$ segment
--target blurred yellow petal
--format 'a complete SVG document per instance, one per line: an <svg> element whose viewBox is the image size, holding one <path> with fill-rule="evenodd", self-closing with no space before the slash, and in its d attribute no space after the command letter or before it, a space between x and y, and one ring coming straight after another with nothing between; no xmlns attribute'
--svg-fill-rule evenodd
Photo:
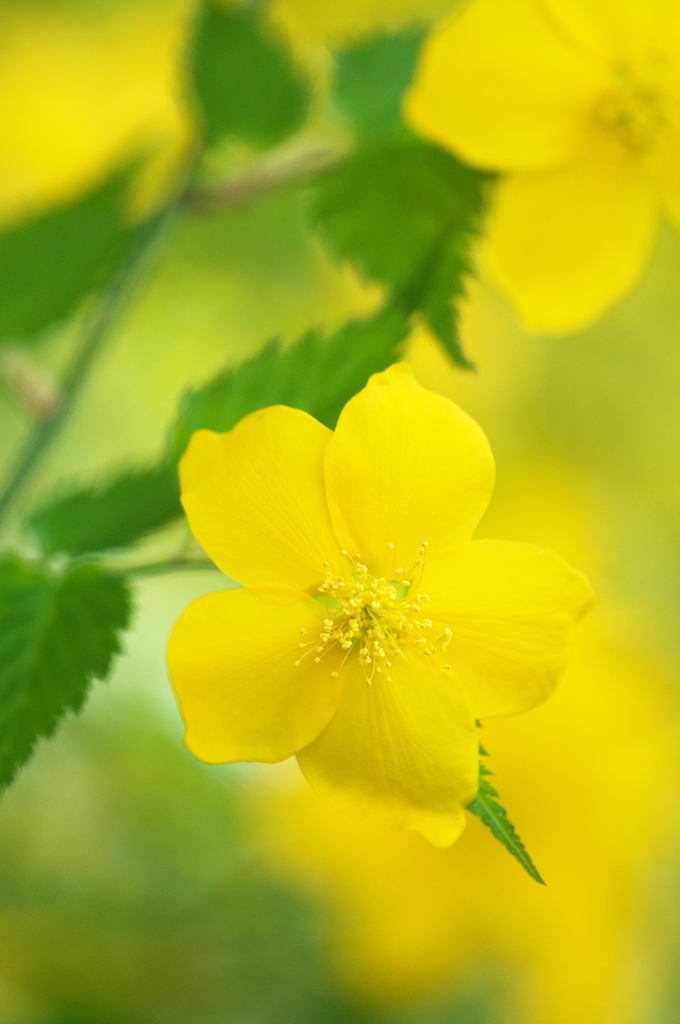
<svg viewBox="0 0 680 1024"><path fill-rule="evenodd" d="M341 3L322 3L317 0L271 0L267 11L272 20L285 28L296 46L305 49L315 46L339 44L375 33L395 31L412 24L425 22L450 10L455 0L345 0Z"/></svg>
<svg viewBox="0 0 680 1024"><path fill-rule="evenodd" d="M186 727L185 743L195 756L210 763L241 761L279 762L291 756L315 738L330 719L338 703L340 680L330 676L340 657L332 652L323 660L323 669L310 657L300 659L301 630L320 631L326 610L307 595L283 588L233 589L206 595L193 602L175 624L168 645L169 670Z"/></svg>
<svg viewBox="0 0 680 1024"><path fill-rule="evenodd" d="M221 435L204 429L195 433L180 463L182 501L196 539L226 574L246 585L275 584L306 589L322 580L325 560L338 569L345 567L330 527L322 476L322 456L332 432L306 413L283 406L275 406L247 415L232 431Z"/></svg>
<svg viewBox="0 0 680 1024"><path fill-rule="evenodd" d="M541 0L543 8L552 20L556 31L585 50L602 55L612 64L623 62L637 70L649 70L649 51L665 51L677 44L680 33L680 8L675 0Z"/></svg>
<svg viewBox="0 0 680 1024"><path fill-rule="evenodd" d="M476 718L522 713L544 702L551 695L565 667L579 619L593 606L594 594L584 575L574 570L553 552L527 544L481 539L464 546L458 551L429 565L423 583L432 599L428 609L436 632L448 627L453 633L445 654L453 676L463 687Z"/></svg>
<svg viewBox="0 0 680 1024"><path fill-rule="evenodd" d="M527 325L536 330L567 331L584 327L627 292L639 276L648 256L658 224L659 196L637 155L614 143L603 142L571 165L551 172L512 175L500 183L489 221L486 259L493 274L518 307Z"/></svg>
<svg viewBox="0 0 680 1024"><path fill-rule="evenodd" d="M321 735L297 756L301 769L312 786L355 813L382 825L419 831L434 845L444 847L456 842L465 824L462 808L474 798L477 789L478 751L475 724L459 687L438 664L415 651L390 669L391 679L377 675L370 686L355 661L343 673L345 684L337 712Z"/></svg>
<svg viewBox="0 0 680 1024"><path fill-rule="evenodd" d="M489 501L494 482L494 461L483 430L453 402L419 386L406 364L398 364L370 379L368 386L346 404L325 454L324 466L330 515L338 542L352 554L359 553L373 575L389 578L399 569L408 574L419 556L421 544L428 542L428 558L470 538Z"/></svg>
<svg viewBox="0 0 680 1024"><path fill-rule="evenodd" d="M474 164L497 169L535 169L558 164L583 149L589 131L592 106L607 79L605 65L555 31L555 25L540 4L527 0L474 0L433 32L424 46L416 78L405 104L406 116L412 126L424 136L448 148Z"/></svg>
<svg viewBox="0 0 680 1024"><path fill-rule="evenodd" d="M190 135L187 120L179 102L179 55L183 47L191 8L190 0L168 0L164 3L63 5L8 2L0 7L0 105L4 113L0 122L0 219L14 218L31 209L62 200L82 190L130 153L152 155L153 166L146 169L145 191L157 191L179 159Z"/></svg>

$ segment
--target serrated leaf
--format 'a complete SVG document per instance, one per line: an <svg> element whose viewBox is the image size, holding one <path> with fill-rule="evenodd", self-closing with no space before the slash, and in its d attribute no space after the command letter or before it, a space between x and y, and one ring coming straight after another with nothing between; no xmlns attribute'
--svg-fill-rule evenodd
<svg viewBox="0 0 680 1024"><path fill-rule="evenodd" d="M182 401L178 421L173 430L169 443L170 457L176 460L182 455L193 432L203 427L221 432L229 430L246 414L273 404L283 404L302 409L332 428L344 404L363 387L371 374L383 370L398 358L400 344L409 332L408 321L400 310L388 308L369 321L353 321L343 326L328 339L322 339L313 331L294 346L285 348L275 341L254 358L224 373L200 390L189 392Z"/></svg>
<svg viewBox="0 0 680 1024"><path fill-rule="evenodd" d="M27 526L39 539L43 553L48 556L59 552L74 556L126 547L182 514L176 475L172 467L162 465L154 468L126 472L91 486L77 489L54 500L37 511L28 519Z"/></svg>
<svg viewBox="0 0 680 1024"><path fill-rule="evenodd" d="M337 105L352 121L360 134L372 136L390 134L401 126L401 100L413 76L418 51L426 32L419 28L409 28L396 33L376 36L335 53L336 71L333 87L333 96Z"/></svg>
<svg viewBox="0 0 680 1024"><path fill-rule="evenodd" d="M339 166L328 171L319 181L312 205L312 216L335 256L353 261L367 278L380 280L392 290L393 301L402 303L408 312L420 311L453 359L460 365L470 367L462 354L457 337L452 300L464 292L463 278L469 271L468 249L470 237L476 232L486 196L488 177L463 165L437 147L407 137L363 145Z"/></svg>
<svg viewBox="0 0 680 1024"><path fill-rule="evenodd" d="M226 7L213 0L205 0L199 11L190 59L191 84L199 107L205 141L211 146L226 136L236 137L257 148L269 148L281 142L302 126L306 117L311 93L309 83L296 66L289 49L262 24L257 11L241 7Z"/></svg>
<svg viewBox="0 0 680 1024"><path fill-rule="evenodd" d="M454 363L465 369L474 369L474 365L467 359L459 340L457 300L465 295L465 279L472 271L469 249L470 234L463 230L454 231L443 236L441 249L436 250L431 266L426 270L417 306L432 333L437 337Z"/></svg>
<svg viewBox="0 0 680 1024"><path fill-rule="evenodd" d="M120 633L128 624L130 613L130 596L126 581L91 564L71 565L59 571L7 555L0 562L0 786L6 786L29 757L38 738L51 736L59 720L67 710L77 711L81 708L92 680L105 678L120 647Z"/></svg>
<svg viewBox="0 0 680 1024"><path fill-rule="evenodd" d="M496 839L514 856L529 875L539 884L546 885L534 864L514 826L508 817L507 812L498 799L498 793L489 781L488 776L494 774L480 762L478 796L468 805L467 810L476 815L489 828Z"/></svg>
<svg viewBox="0 0 680 1024"><path fill-rule="evenodd" d="M80 300L101 284L126 251L133 233L125 223L124 200L130 182L130 170L119 170L80 198L0 232L0 341L19 340L26 342L37 340L48 327L70 315Z"/></svg>

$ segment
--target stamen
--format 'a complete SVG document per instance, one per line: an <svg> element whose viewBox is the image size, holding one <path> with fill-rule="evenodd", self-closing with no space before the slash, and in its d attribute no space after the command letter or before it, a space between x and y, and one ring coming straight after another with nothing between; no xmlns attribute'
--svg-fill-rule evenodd
<svg viewBox="0 0 680 1024"><path fill-rule="evenodd" d="M342 554L351 561L352 568L347 577L333 575L328 569L318 590L326 605L326 615L316 643L300 643L299 648L307 647L316 664L337 645L344 653L340 668L330 675L337 679L345 662L354 650L363 669L367 685L371 684L377 674L383 679L392 680L385 670L389 670L395 657L408 661L408 649L416 650L428 657L437 657L439 649L444 650L451 639L451 631L447 630L435 640L429 638L426 633L434 626L430 618L417 618L423 602L429 601L429 596L415 592L422 578L427 542L423 542L408 579L403 579L404 568L390 569L390 577L374 577L362 561L359 552L352 558L344 548ZM394 551L394 543L390 541L387 545L388 550Z"/></svg>

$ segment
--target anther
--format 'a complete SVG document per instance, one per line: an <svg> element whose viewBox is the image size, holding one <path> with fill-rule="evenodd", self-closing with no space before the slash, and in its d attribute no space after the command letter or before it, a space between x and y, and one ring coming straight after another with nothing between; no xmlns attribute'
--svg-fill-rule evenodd
<svg viewBox="0 0 680 1024"><path fill-rule="evenodd" d="M319 657L315 657L314 662L318 664L318 662L319 664L321 659Z"/></svg>
<svg viewBox="0 0 680 1024"><path fill-rule="evenodd" d="M294 664L294 667L299 667L300 663L300 660L296 660L293 664Z"/></svg>
<svg viewBox="0 0 680 1024"><path fill-rule="evenodd" d="M387 544L388 549L393 550L394 548L394 543L390 541L388 541Z"/></svg>
<svg viewBox="0 0 680 1024"><path fill-rule="evenodd" d="M444 664L444 666L443 666L445 670L449 670L451 669L451 665L449 664Z"/></svg>
<svg viewBox="0 0 680 1024"><path fill-rule="evenodd" d="M307 645L303 642L300 642L298 645L299 648L303 648Z"/></svg>
<svg viewBox="0 0 680 1024"><path fill-rule="evenodd" d="M300 630L301 635L302 634L304 634L307 632L307 628L306 627L302 627Z"/></svg>

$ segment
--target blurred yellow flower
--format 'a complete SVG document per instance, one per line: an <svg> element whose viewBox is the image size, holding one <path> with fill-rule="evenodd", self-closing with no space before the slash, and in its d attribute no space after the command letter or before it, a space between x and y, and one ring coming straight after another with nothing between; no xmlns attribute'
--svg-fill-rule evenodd
<svg viewBox="0 0 680 1024"><path fill-rule="evenodd" d="M504 171L489 219L485 258L492 273L517 305L528 326L541 330L568 331L589 323L630 288L642 272L663 209L680 220L680 6L668 0L473 0L461 12L438 27L425 46L416 80L406 102L406 117L418 131L476 165Z"/></svg>
<svg viewBox="0 0 680 1024"><path fill-rule="evenodd" d="M449 400L419 386L406 365L399 364L376 376L345 406L334 433L303 412L280 405L250 414L231 433L196 432L180 465L183 503L195 536L221 569L247 587L199 597L177 621L169 642L169 668L187 726L186 743L195 755L211 763L245 760L276 762L295 755L312 786L380 823L419 831L437 846L453 844L464 826L463 808L476 794L478 751L474 719L520 713L545 701L563 668L576 623L594 599L586 579L551 552L528 545L470 539L494 488L494 463L486 438L477 424Z"/></svg>

